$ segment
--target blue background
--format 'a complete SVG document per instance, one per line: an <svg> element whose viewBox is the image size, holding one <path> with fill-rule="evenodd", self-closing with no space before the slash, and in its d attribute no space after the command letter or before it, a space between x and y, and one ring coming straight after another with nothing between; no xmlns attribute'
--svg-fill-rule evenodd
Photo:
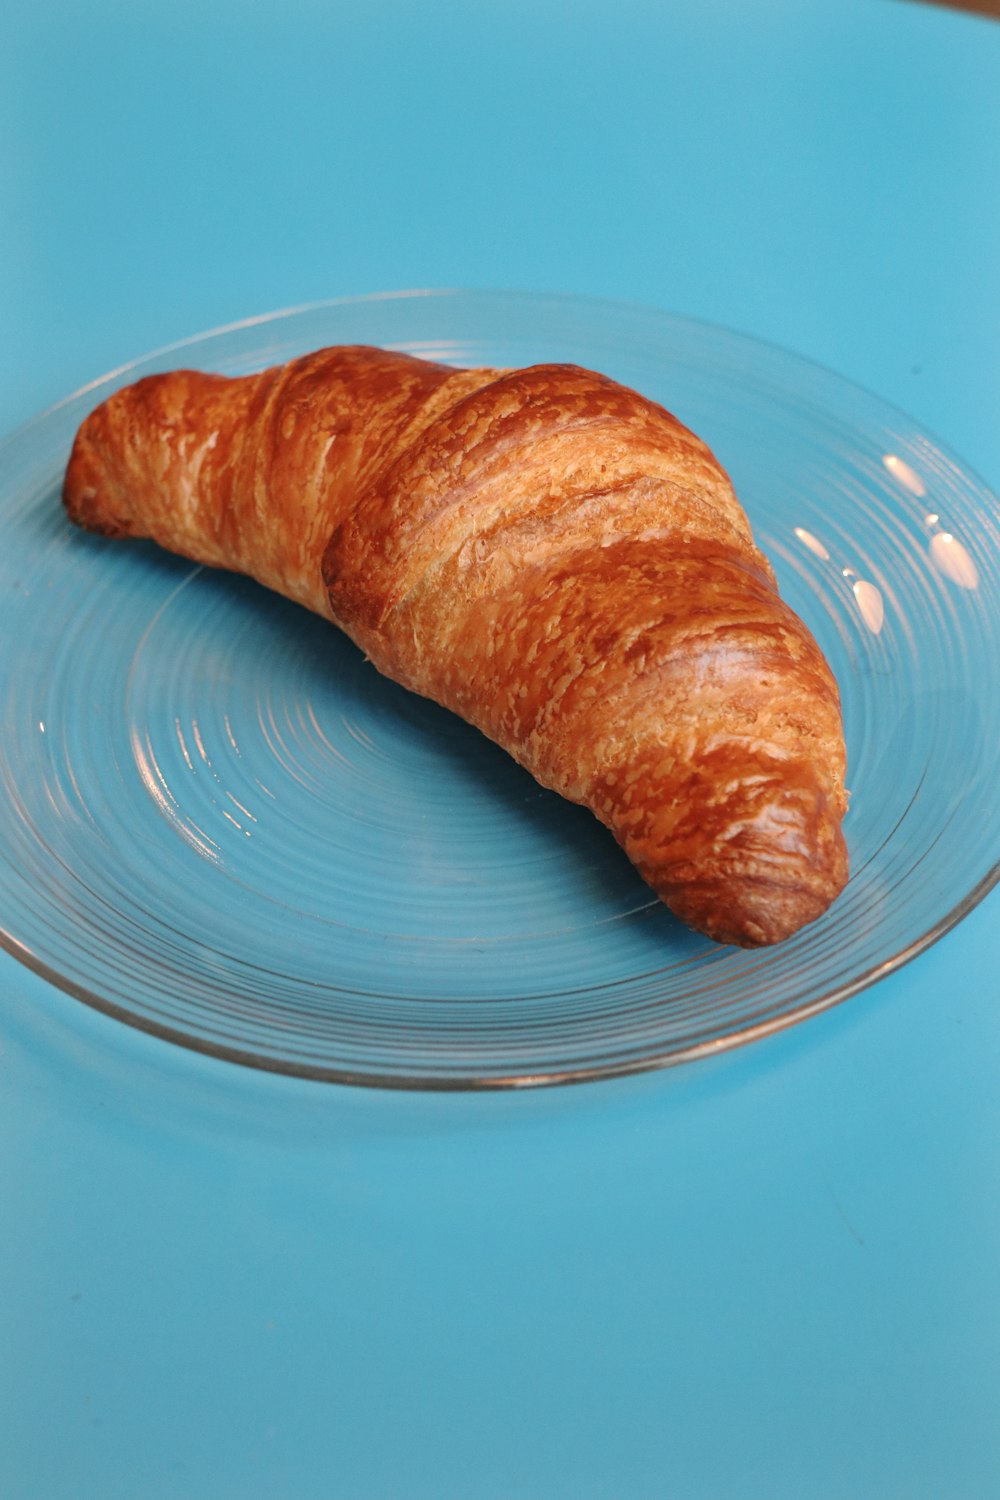
<svg viewBox="0 0 1000 1500"><path fill-rule="evenodd" d="M0 1493L21 1500L433 1497L992 1497L1000 1492L1000 1045L997 895L922 958L852 1001L788 1033L707 1062L627 1081L492 1097L383 1095L258 1075L155 1042L84 1009L4 958L0 970ZM0 431L145 350L233 319L326 297L412 286L509 286L643 301L759 335L820 361L908 410L1000 489L1000 24L900 0L811 3L450 3L176 0L169 7L97 0L4 7L0 23Z"/></svg>

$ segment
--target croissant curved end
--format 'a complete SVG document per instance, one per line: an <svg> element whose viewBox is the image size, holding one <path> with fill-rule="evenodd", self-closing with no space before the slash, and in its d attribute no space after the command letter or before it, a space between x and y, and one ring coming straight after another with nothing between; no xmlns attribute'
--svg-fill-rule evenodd
<svg viewBox="0 0 1000 1500"><path fill-rule="evenodd" d="M804 801L793 794L759 813L748 825L740 823L706 845L709 852L694 860L667 860L653 869L637 858L639 869L676 916L719 943L755 948L783 941L823 915L846 885L849 872L848 854L839 819L825 794L817 789L814 801Z"/></svg>
<svg viewBox="0 0 1000 1500"><path fill-rule="evenodd" d="M673 890L664 898L675 915L692 927L720 943L750 948L770 945L784 941L823 915L847 883L847 850L840 839L840 851L828 876L818 888L796 883L781 875L754 874L732 879L722 888L717 880L693 883L680 890Z"/></svg>
<svg viewBox="0 0 1000 1500"><path fill-rule="evenodd" d="M131 527L121 504L114 506L115 487L108 482L108 467L100 437L101 417L104 409L100 408L76 436L64 479L62 497L65 510L72 521L95 533L110 536L123 536L129 534Z"/></svg>

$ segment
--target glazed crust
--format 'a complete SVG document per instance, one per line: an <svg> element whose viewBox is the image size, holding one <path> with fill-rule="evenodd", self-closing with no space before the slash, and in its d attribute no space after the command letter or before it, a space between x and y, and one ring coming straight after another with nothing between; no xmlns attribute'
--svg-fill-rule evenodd
<svg viewBox="0 0 1000 1500"><path fill-rule="evenodd" d="M86 420L76 438L63 489L66 509L78 524L109 535L146 537L199 562L244 572L339 624L386 675L456 711L505 748L541 782L593 811L611 830L647 881L678 916L719 941L750 946L782 940L824 911L846 882L844 748L837 683L806 627L783 602L725 473L705 444L660 406L599 374L568 365L459 370L391 352L352 346L325 350L240 380L182 370L148 378L113 395Z"/></svg>

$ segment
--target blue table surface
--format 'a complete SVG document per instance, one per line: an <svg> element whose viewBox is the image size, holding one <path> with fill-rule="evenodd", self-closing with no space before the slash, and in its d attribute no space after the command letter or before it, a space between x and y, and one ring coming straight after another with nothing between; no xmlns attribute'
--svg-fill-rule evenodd
<svg viewBox="0 0 1000 1500"><path fill-rule="evenodd" d="M994 1497L1000 1493L1000 897L993 895L928 953L851 1001L781 1035L711 1060L629 1080L489 1097L381 1094L258 1074L174 1048L91 1012L3 957L0 967L0 1495L16 1500L602 1497ZM509 286L641 301L743 330L812 357L906 409L1000 490L1000 23L907 0L491 3L291 0L20 2L0 11L0 431L144 350L256 312L336 296L412 286Z"/></svg>

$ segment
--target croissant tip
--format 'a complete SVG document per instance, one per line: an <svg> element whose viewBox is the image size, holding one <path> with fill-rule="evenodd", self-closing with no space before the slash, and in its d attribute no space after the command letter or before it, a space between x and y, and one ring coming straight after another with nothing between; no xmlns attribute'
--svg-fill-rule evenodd
<svg viewBox="0 0 1000 1500"><path fill-rule="evenodd" d="M688 887L681 892L673 891L664 899L672 911L689 925L719 943L748 949L770 946L786 941L824 915L845 887L848 876L846 848L838 847L829 868L820 875L814 870L800 882L763 873Z"/></svg>
<svg viewBox="0 0 1000 1500"><path fill-rule="evenodd" d="M64 510L69 520L82 529L101 535L120 538L130 532L126 521L112 513L107 504L106 487L102 482L85 436L82 432L77 438L64 478L61 497Z"/></svg>

